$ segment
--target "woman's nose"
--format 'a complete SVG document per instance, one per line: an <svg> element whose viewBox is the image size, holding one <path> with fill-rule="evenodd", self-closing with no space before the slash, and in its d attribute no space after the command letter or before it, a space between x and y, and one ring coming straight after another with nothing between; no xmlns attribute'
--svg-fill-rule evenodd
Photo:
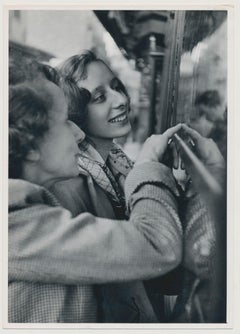
<svg viewBox="0 0 240 334"><path fill-rule="evenodd" d="M128 102L127 96L122 92L114 90L112 90L112 102L113 108L119 108L124 106L124 108L127 104L127 100Z"/></svg>
<svg viewBox="0 0 240 334"><path fill-rule="evenodd" d="M75 138L77 143L79 143L84 140L85 136L85 134L74 122L70 121L68 121L70 125Z"/></svg>

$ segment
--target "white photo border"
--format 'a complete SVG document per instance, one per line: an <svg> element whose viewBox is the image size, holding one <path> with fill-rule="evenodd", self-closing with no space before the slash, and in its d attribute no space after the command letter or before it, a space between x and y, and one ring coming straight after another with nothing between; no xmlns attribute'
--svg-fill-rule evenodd
<svg viewBox="0 0 240 334"><path fill-rule="evenodd" d="M239 286L240 280L240 272L239 268L240 258L240 230L238 221L240 192L239 178L240 164L238 143L240 144L238 133L240 121L240 110L238 113L238 91L240 74L238 60L240 59L238 37L240 25L239 5L238 0L234 1L173 1L167 0L133 1L121 0L121 4L110 1L72 1L68 3L64 1L33 1L5 1L1 8L3 21L2 48L1 63L3 71L3 79L1 83L2 101L1 125L2 129L1 140L2 171L1 175L2 179L2 191L0 199L2 216L2 246L1 250L2 268L2 289L1 300L2 312L1 333L17 333L25 331L29 333L67 333L107 331L107 333L115 333L122 331L129 333L145 333L154 332L164 334L184 333L185 330L189 333L196 332L200 334L212 332L216 333L240 333L240 319L238 313L240 309L240 290ZM96 9L129 10L155 10L228 10L228 115L228 164L227 185L228 189L227 208L227 312L227 324L222 324L106 324L8 324L7 319L7 300L8 280L7 271L8 259L7 255L8 217L8 189L7 183L8 171L8 87L8 16L9 10L25 10L57 10L92 10Z"/></svg>

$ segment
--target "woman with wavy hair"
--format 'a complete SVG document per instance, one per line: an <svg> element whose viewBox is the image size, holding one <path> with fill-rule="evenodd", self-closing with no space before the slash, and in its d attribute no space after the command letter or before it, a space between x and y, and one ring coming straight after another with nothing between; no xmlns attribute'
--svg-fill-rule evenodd
<svg viewBox="0 0 240 334"><path fill-rule="evenodd" d="M79 160L79 168L85 171L91 175L93 180L101 187L107 196L116 217L122 219L127 218L123 189L124 179L134 164L114 141L115 138L125 136L131 131L131 127L129 118L130 108L130 98L124 85L104 61L96 57L94 53L87 51L85 53L71 57L64 62L60 67L60 73L63 78L62 83L62 87L69 102L69 117L86 133L86 139L80 148L81 152L81 157ZM90 97L85 113L79 112L78 104L75 92L77 88L89 91Z"/></svg>

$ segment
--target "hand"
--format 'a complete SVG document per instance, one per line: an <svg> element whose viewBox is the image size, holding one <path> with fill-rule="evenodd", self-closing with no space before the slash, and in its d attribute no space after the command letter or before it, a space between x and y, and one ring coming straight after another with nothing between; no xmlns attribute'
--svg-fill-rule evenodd
<svg viewBox="0 0 240 334"><path fill-rule="evenodd" d="M179 157L179 153L177 149L176 145L174 141L170 141L172 142L168 143L168 146L161 161L167 166L172 169L172 168L177 169L179 168L179 161L180 163ZM181 165L182 170L184 167L182 166L183 162L182 161Z"/></svg>
<svg viewBox="0 0 240 334"><path fill-rule="evenodd" d="M143 145L143 146L135 163L135 165L151 161L158 162L162 162L163 160L164 155L168 146L168 143L172 136L181 129L181 124L179 124L167 130L162 134L160 135L153 135L147 139Z"/></svg>
<svg viewBox="0 0 240 334"><path fill-rule="evenodd" d="M190 175L194 185L198 188L198 192L202 193L204 198L208 198L210 202L217 196L222 196L225 185L225 162L217 146L212 139L209 139L202 136L195 130L192 129L186 125L182 124L182 128L185 138L187 134L187 136L193 143L192 147L194 148L196 155L193 154L186 143L186 139L181 145L181 141L179 141L179 145L180 153L184 161L187 170ZM197 159L196 154L198 157Z"/></svg>
<svg viewBox="0 0 240 334"><path fill-rule="evenodd" d="M194 150L197 155L202 162L208 167L221 167L221 168L225 167L225 163L224 159L219 150L216 144L212 139L203 137L195 130L186 125L187 124L182 124L182 130L193 140L194 146Z"/></svg>

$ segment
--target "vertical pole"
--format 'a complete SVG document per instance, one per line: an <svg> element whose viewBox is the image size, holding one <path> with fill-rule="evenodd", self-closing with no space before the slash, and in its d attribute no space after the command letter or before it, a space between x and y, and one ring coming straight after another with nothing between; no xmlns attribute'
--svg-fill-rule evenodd
<svg viewBox="0 0 240 334"><path fill-rule="evenodd" d="M178 90L180 67L181 56L184 31L185 19L185 11L174 11L174 17L172 20L170 17L168 33L166 36L166 42L167 46L164 58L163 70L163 74L162 89L160 93L160 100L161 100L157 128L157 132L160 133L164 132L168 127L175 124L176 120L176 111L178 94Z"/></svg>
<svg viewBox="0 0 240 334"><path fill-rule="evenodd" d="M156 132L156 104L157 82L156 84L157 70L158 70L157 65L158 60L164 56L164 52L156 51L156 39L153 35L149 37L150 43L149 62L151 74L150 86L151 84L150 91L150 104L149 121L148 136Z"/></svg>
<svg viewBox="0 0 240 334"><path fill-rule="evenodd" d="M151 76L151 80L150 99L150 103L149 122L149 127L148 136L149 136L155 132L155 127L156 117L155 113L156 101L156 82L155 84L156 78L156 61L154 57L150 56L150 60Z"/></svg>

